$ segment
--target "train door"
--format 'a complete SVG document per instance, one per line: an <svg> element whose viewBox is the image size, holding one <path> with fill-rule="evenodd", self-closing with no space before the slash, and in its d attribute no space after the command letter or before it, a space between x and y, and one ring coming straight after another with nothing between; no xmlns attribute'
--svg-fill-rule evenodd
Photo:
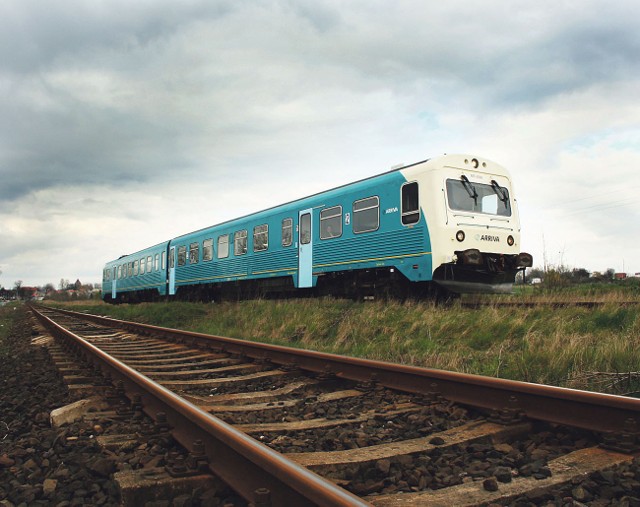
<svg viewBox="0 0 640 507"><path fill-rule="evenodd" d="M112 286L112 300L115 300L117 296L117 287L116 289L117 281L117 267L115 266L113 267Z"/></svg>
<svg viewBox="0 0 640 507"><path fill-rule="evenodd" d="M312 231L312 209L308 209L299 212L299 219L298 254L299 263L298 270L298 288L303 288L312 287L313 282L312 269L313 238Z"/></svg>
<svg viewBox="0 0 640 507"><path fill-rule="evenodd" d="M169 273L169 295L175 295L175 247L170 248L168 263Z"/></svg>

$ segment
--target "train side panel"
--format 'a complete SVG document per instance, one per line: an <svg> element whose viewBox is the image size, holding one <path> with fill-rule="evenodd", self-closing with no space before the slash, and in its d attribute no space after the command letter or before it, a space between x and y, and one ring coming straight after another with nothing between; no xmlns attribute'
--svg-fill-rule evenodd
<svg viewBox="0 0 640 507"><path fill-rule="evenodd" d="M300 228L298 213L309 208L312 214L313 250L312 258L313 286L321 279L329 274L382 269L389 271L396 269L408 279L414 281L428 281L432 272L429 236L424 217L409 225L402 225L401 188L406 181L400 172L393 172L336 189L223 224L182 236L170 242L175 252L177 290L196 291L225 283L258 280L279 279L279 283L270 284L265 282L266 289L282 290L298 287ZM214 246L205 258L204 241Z"/></svg>

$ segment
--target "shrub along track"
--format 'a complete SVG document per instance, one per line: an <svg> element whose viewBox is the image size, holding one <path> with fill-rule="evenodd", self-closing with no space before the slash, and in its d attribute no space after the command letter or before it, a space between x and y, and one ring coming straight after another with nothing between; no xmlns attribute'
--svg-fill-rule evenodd
<svg viewBox="0 0 640 507"><path fill-rule="evenodd" d="M159 412L166 412L175 438L190 450L195 439L202 439L211 470L248 500L255 499L256 491L270 497L273 505L413 505L540 504L565 500L615 502L640 505L640 467L637 459L640 400L363 360L166 329L62 311L39 309L41 322L94 365L123 383L129 396L140 395L145 412L153 418Z"/></svg>
<svg viewBox="0 0 640 507"><path fill-rule="evenodd" d="M593 309L602 307L613 304L619 307L635 306L640 305L640 301L617 301L613 302L603 301L589 301L571 300L559 301L551 300L547 301L543 300L533 301L505 301L485 299L486 300L470 300L458 301L454 302L463 308L478 309L489 307L500 308L534 308L545 307L557 309L558 308L568 308L572 307Z"/></svg>

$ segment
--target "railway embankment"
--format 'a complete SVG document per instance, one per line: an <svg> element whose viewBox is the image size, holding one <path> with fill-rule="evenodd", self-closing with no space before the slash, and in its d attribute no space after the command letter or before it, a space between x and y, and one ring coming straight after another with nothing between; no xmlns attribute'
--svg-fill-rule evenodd
<svg viewBox="0 0 640 507"><path fill-rule="evenodd" d="M0 362L2 366L0 370L0 505L7 507L22 505L37 506L49 505L66 507L90 504L107 506L118 505L118 495L110 475L112 471L92 436L95 432L91 425L81 422L54 429L50 423L50 411L74 401L56 368L50 360L46 348L32 344L39 339L32 316L28 315L25 306L8 305L0 308Z"/></svg>
<svg viewBox="0 0 640 507"><path fill-rule="evenodd" d="M478 306L456 303L446 306L425 302L374 301L365 303L333 299L204 303L162 303L133 305L79 304L65 307L81 311L161 326L397 363L617 394L640 393L640 349L636 345L640 329L640 299L636 293L611 293L576 297L572 294L536 297L485 300Z"/></svg>
<svg viewBox="0 0 640 507"><path fill-rule="evenodd" d="M349 358L154 327L34 308L39 322L56 336L56 344L92 358L94 377L116 378L132 403L120 416L136 419L135 414L143 412L161 423L159 408L165 413L164 424L177 440L195 454L183 464L206 465L246 499L260 505L270 495L274 505L582 505L639 505L637 401L624 398Z"/></svg>

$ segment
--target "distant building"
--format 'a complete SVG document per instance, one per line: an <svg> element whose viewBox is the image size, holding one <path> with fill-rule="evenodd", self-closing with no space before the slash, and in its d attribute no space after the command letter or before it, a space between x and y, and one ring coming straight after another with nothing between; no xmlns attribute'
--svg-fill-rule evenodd
<svg viewBox="0 0 640 507"><path fill-rule="evenodd" d="M627 274L625 273L615 273L614 275L614 279L619 280L623 280L627 278Z"/></svg>
<svg viewBox="0 0 640 507"><path fill-rule="evenodd" d="M4 289L5 288L0 288L0 300L15 300L16 296L16 294L14 290Z"/></svg>

